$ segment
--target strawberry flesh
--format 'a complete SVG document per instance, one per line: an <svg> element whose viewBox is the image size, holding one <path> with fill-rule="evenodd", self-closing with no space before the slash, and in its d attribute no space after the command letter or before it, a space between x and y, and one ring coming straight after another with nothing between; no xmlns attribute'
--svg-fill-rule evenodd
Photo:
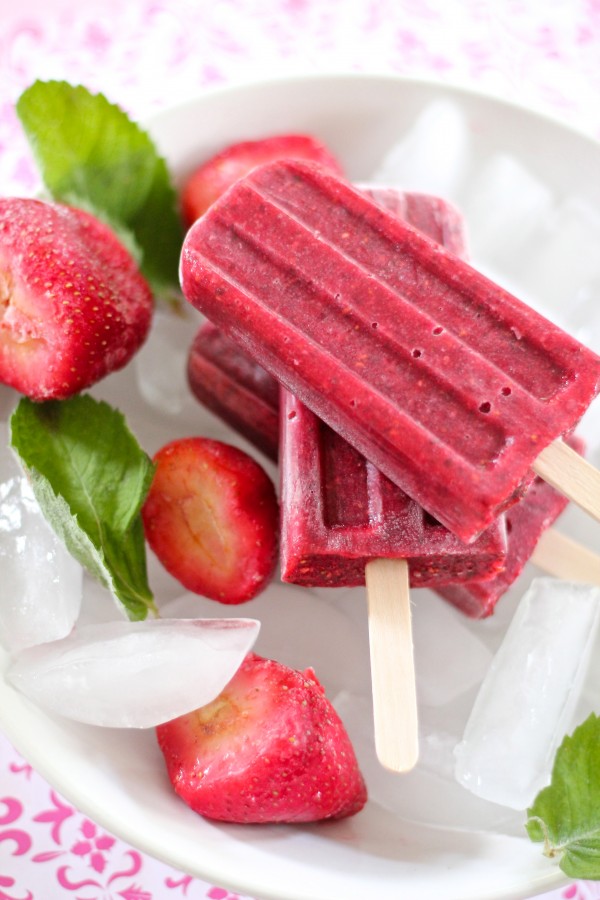
<svg viewBox="0 0 600 900"><path fill-rule="evenodd" d="M284 134L232 144L194 170L183 187L181 197L182 212L184 221L188 227L207 210L210 205L232 184L245 175L255 166L283 158L296 158L305 159L321 165L342 176L342 166L325 145L310 135L296 134Z"/></svg>
<svg viewBox="0 0 600 900"><path fill-rule="evenodd" d="M156 468L152 484L142 510L145 533L151 548L167 570L189 590L223 603L240 603L251 599L266 587L274 574L278 549L279 510L273 483L262 467L245 452L229 444L201 437L177 439L160 449L154 458Z"/></svg>
<svg viewBox="0 0 600 900"><path fill-rule="evenodd" d="M360 811L367 800L366 788L347 732L312 670L300 672L251 652L224 691L211 704L157 727L157 736L174 790L194 811L208 818L235 823L306 822L350 816Z"/></svg>
<svg viewBox="0 0 600 900"><path fill-rule="evenodd" d="M90 386L108 374L124 366L143 343L151 324L153 303L151 291L132 257L109 228L87 212L62 205L30 199L0 198L0 381L35 400L64 399Z"/></svg>

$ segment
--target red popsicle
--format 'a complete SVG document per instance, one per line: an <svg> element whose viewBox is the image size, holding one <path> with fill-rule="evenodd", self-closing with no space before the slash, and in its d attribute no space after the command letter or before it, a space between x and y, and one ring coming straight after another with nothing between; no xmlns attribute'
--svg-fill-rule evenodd
<svg viewBox="0 0 600 900"><path fill-rule="evenodd" d="M600 516L600 476L557 439L574 427L600 388L600 358L459 258L370 200L345 181L309 163L282 161L258 168L236 184L189 230L183 249L181 271L186 298L235 339L294 394L436 518L465 541L471 541L520 496L531 479L531 466L596 516ZM582 484L581 470L589 480Z"/></svg>

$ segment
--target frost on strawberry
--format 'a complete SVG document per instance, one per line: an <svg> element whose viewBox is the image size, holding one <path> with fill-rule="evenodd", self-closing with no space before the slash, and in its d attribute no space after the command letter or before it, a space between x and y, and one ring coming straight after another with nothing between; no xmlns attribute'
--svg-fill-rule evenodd
<svg viewBox="0 0 600 900"><path fill-rule="evenodd" d="M189 590L223 603L240 603L251 599L264 589L272 578L277 561L279 528L279 508L273 483L262 467L245 452L230 444L202 437L176 439L161 448L154 456L155 474L142 511L145 534L151 548L165 568Z"/></svg>
<svg viewBox="0 0 600 900"><path fill-rule="evenodd" d="M328 700L312 669L301 672L251 653L222 693L210 704L158 727L157 736L174 790L194 811L207 818L235 823L306 822L347 817L359 812L366 802L367 792L352 745L342 722Z"/></svg>
<svg viewBox="0 0 600 900"><path fill-rule="evenodd" d="M0 381L35 400L64 399L90 386L108 374L123 367L143 343L151 323L153 304L151 291L133 258L108 227L89 213L68 206L31 199L0 198Z"/></svg>
<svg viewBox="0 0 600 900"><path fill-rule="evenodd" d="M248 140L232 144L196 168L185 183L182 190L181 200L182 212L185 223L189 226L206 211L211 204L234 182L245 175L255 166L283 158L296 158L308 160L326 167L339 174L343 174L341 165L325 145L311 135L297 134L282 134L255 140Z"/></svg>

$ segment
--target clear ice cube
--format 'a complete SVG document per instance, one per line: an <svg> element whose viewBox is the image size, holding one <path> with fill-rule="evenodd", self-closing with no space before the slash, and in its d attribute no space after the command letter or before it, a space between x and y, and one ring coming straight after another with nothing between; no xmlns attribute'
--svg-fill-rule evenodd
<svg viewBox="0 0 600 900"><path fill-rule="evenodd" d="M3 422L0 428L0 445L4 448L0 455L0 565L2 572L2 585L0 595L0 641L7 650L15 652L27 646L62 638L70 632L79 614L82 594L82 569L50 527L41 512L29 483L16 458L8 446L8 428Z"/></svg>
<svg viewBox="0 0 600 900"><path fill-rule="evenodd" d="M533 297L542 302L544 313L561 327L585 340L593 349L598 350L597 312L597 290L600 277L600 261L597 250L600 239L600 214L594 204L581 197L570 197L556 205L551 214L540 220L538 238L534 245L526 248L526 256L520 268L514 256L514 271L518 272L521 298L528 300ZM585 322L591 305L593 309L592 320ZM593 296L593 302L588 301Z"/></svg>
<svg viewBox="0 0 600 900"><path fill-rule="evenodd" d="M274 658L290 667L301 670L312 666L329 696L333 696L343 688L369 696L371 689L364 591L357 590L354 605L350 594L344 590L339 597L336 589L329 589L329 597L316 595L313 591L279 582L251 601L252 616L261 620L261 630L254 650L262 656ZM214 609L214 602L193 594L185 594L161 606L161 615L176 618L202 616ZM365 627L358 628L350 614L352 605L358 606ZM318 621L318 629L311 626Z"/></svg>
<svg viewBox="0 0 600 900"><path fill-rule="evenodd" d="M514 258L531 253L531 242L539 241L540 233L553 210L554 197L547 185L513 156L503 153L496 153L487 160L473 180L463 210L468 221L476 224L469 231L470 245L474 258L483 258L499 267L501 271L514 269Z"/></svg>
<svg viewBox="0 0 600 900"><path fill-rule="evenodd" d="M153 325L145 344L133 360L138 388L142 397L151 407L164 414L174 416L182 412L190 396L190 391L187 380L187 357L198 322L193 312L186 309L183 314L160 312L155 313Z"/></svg>
<svg viewBox="0 0 600 900"><path fill-rule="evenodd" d="M142 622L113 622L94 624L74 629L69 636L61 640L25 649L14 659L5 676L21 692L47 710L84 723L110 727L148 728L177 717L212 701L233 676L257 637L260 625L255 619L156 619Z"/></svg>
<svg viewBox="0 0 600 900"><path fill-rule="evenodd" d="M457 105L448 100L435 100L427 105L419 115L406 135L391 147L369 179L376 183L410 185L412 190L434 194L451 200L457 193L464 178L468 159L468 137L465 116Z"/></svg>
<svg viewBox="0 0 600 900"><path fill-rule="evenodd" d="M478 693L461 741L456 748L455 775L460 784L482 798L516 809L525 809L534 799L538 791L549 782L555 751L571 724L583 685L600 612L600 588L545 578L534 579L518 607Z"/></svg>
<svg viewBox="0 0 600 900"><path fill-rule="evenodd" d="M594 203L583 197L573 196L556 205L552 215L545 218L536 245L529 250L527 264L521 275L521 283L525 292L543 299L545 313L560 325L571 331L571 320L576 319L578 307L585 301L587 291L596 287L600 278L600 261L597 248L600 240L600 213Z"/></svg>

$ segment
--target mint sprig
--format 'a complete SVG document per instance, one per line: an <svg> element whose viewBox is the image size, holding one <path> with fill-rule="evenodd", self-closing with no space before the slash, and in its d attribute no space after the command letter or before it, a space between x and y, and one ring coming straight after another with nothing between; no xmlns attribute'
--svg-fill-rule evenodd
<svg viewBox="0 0 600 900"><path fill-rule="evenodd" d="M51 197L58 201L85 208L104 220L120 234L130 234L139 251L140 267L158 297L178 289L178 266L183 237L183 229L177 207L177 199L166 163L159 155L149 135L128 117L124 111L100 94L93 94L83 86L74 86L62 81L35 81L19 98L16 109L40 170L43 181Z"/></svg>
<svg viewBox="0 0 600 900"><path fill-rule="evenodd" d="M540 791L528 813L526 828L532 841L544 843L544 853L549 857L558 859L560 868L570 877L592 880L600 879L600 718L592 713L585 722L575 729L572 735L565 737L556 754L550 785Z"/></svg>
<svg viewBox="0 0 600 900"><path fill-rule="evenodd" d="M34 403L26 398L21 399L11 417L11 444L29 474L34 492L44 516L75 558L95 577L103 583L123 606L130 620L140 620L157 613L147 578L145 543L140 511L153 477L154 466L128 428L121 412L85 393L66 400Z"/></svg>

